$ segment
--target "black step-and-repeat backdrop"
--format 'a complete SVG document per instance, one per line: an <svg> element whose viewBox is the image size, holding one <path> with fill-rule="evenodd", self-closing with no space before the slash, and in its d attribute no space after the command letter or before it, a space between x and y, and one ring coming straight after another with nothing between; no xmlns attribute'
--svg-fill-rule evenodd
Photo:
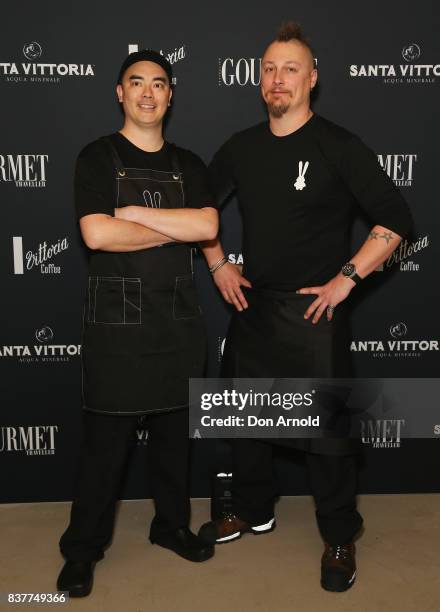
<svg viewBox="0 0 440 612"><path fill-rule="evenodd" d="M86 274L86 259L73 210L72 177L76 155L87 142L120 128L122 121L114 91L116 75L127 52L147 47L159 50L173 62L176 83L173 108L167 126L167 138L197 152L208 162L218 147L233 133L262 120L265 116L259 93L260 57L283 19L300 21L315 47L320 83L314 103L315 111L359 134L374 151L383 167L401 189L409 203L415 219L415 231L354 296L352 353L359 377L438 377L439 352L438 281L439 243L438 168L440 65L440 5L431 1L303 2L278 1L275 5L245 1L213 3L180 2L144 3L132 0L97 2L53 3L41 2L3 5L0 44L0 80L2 111L0 150L1 247L0 411L0 502L71 499L81 433L80 360L82 307ZM371 434L363 439L360 488L362 492L435 491L439 489L440 413L431 440L405 440L405 422L388 420L385 409L383 418L367 425ZM199 257L196 270L210 338L209 375L217 374L230 313L211 281L203 260ZM209 496L211 472L229 469L229 452L225 441L194 441L192 495ZM139 428L132 465L121 495L129 498L148 497L148 469L144 463L148 432ZM284 451L278 457L277 468L281 494L301 494L307 491L301 456L294 458ZM235 200L222 212L222 239L230 262L241 263L241 225ZM368 226L360 219L354 228L353 248L365 239ZM413 410L424 411L424 397Z"/></svg>

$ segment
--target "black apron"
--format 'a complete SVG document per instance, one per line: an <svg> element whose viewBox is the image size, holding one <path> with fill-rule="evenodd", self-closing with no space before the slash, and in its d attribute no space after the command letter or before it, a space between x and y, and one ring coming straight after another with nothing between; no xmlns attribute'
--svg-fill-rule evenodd
<svg viewBox="0 0 440 612"><path fill-rule="evenodd" d="M188 405L188 378L203 376L206 354L206 334L195 286L192 264L193 249L191 245L173 243L136 252L118 253L95 251L90 256L88 287L85 304L82 353L84 409L109 414L144 414L181 408ZM174 145L166 144L172 172L124 167L110 140L105 138L106 144L110 149L115 169L116 191L116 207L128 205L142 205L161 208L180 208L185 206L183 180Z"/></svg>
<svg viewBox="0 0 440 612"><path fill-rule="evenodd" d="M243 288L250 308L240 312L235 312L231 321L225 344L222 366L222 377L230 378L350 378L352 374L349 346L350 330L348 322L348 309L345 303L339 304L335 310L332 322L327 321L325 312L317 324L312 324L311 319L305 320L304 314L310 304L316 299L316 295L307 295L278 291ZM308 452L337 455L352 454L360 449L359 440L344 438L296 438L286 439L266 439L266 441Z"/></svg>

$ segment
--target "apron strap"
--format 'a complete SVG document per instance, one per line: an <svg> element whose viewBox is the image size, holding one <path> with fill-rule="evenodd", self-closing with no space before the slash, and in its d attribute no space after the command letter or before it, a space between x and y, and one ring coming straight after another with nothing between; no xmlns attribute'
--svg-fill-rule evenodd
<svg viewBox="0 0 440 612"><path fill-rule="evenodd" d="M173 172L174 173L180 176L181 174L181 170L179 161L177 153L177 148L175 144L167 142L167 149L169 160L170 161Z"/></svg>
<svg viewBox="0 0 440 612"><path fill-rule="evenodd" d="M171 166L173 173L181 178L181 169L178 157L176 144L172 143L166 142L168 156ZM114 166L117 171L124 172L124 165L115 147L108 136L101 137L101 139L105 144L108 148L112 158Z"/></svg>

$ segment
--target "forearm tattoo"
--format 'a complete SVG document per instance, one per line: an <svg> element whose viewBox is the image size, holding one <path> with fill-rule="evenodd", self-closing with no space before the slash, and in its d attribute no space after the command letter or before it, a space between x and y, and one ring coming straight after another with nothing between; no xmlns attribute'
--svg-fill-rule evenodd
<svg viewBox="0 0 440 612"><path fill-rule="evenodd" d="M384 239L387 243L388 244L393 238L392 232L384 232L381 236L378 232L372 231L371 231L369 235L369 240L376 240L380 238Z"/></svg>

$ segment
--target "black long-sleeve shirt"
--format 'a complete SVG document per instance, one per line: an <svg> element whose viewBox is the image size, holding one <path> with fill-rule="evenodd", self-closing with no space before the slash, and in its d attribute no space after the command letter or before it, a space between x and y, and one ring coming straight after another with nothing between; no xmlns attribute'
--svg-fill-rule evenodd
<svg viewBox="0 0 440 612"><path fill-rule="evenodd" d="M360 207L374 224L381 225L403 237L411 228L411 216L407 205L399 191L380 165L375 154L356 136L346 130L315 114L301 128L286 136L275 136L265 122L233 135L218 151L209 167L211 182L219 207L236 190L243 221L244 275L257 287L291 291L301 287L324 284L333 277L350 258L350 232L354 216Z"/></svg>

